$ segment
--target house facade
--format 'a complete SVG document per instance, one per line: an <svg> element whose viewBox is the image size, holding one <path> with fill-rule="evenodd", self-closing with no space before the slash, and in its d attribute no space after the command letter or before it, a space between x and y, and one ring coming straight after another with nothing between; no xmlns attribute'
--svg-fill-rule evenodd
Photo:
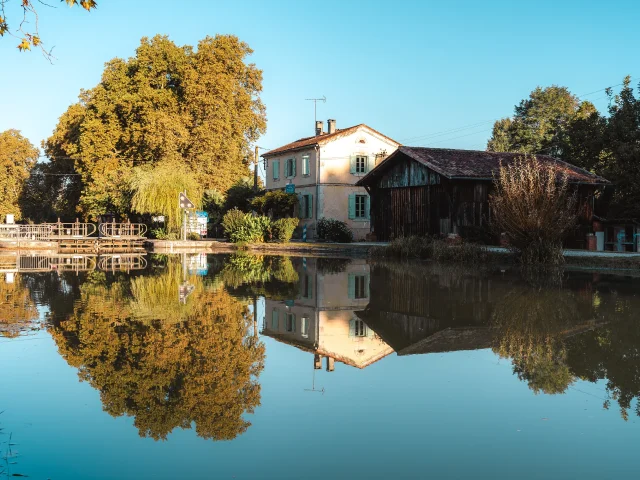
<svg viewBox="0 0 640 480"><path fill-rule="evenodd" d="M265 312L263 322L262 334L305 351L312 353L314 368L319 369L324 360L327 371L333 371L336 362L362 369L385 357L393 352L355 312L364 309L370 302L369 284L370 267L365 260L357 260L346 264L343 271L326 270L322 264L333 259L309 258L303 264L296 262L296 268L299 278L299 293L296 298L282 301L265 299Z"/></svg>
<svg viewBox="0 0 640 480"><path fill-rule="evenodd" d="M387 241L401 237L415 235L439 235L458 234L465 238L486 234L490 215L489 196L493 188L494 177L499 171L501 165L508 165L520 158L522 154L509 153L402 146L357 182L357 186L365 187L371 198L370 212L372 229L377 241ZM568 181L577 188L580 224L568 241L568 248L585 248L586 236L592 229L594 195L597 190L609 184L607 180L590 172L549 156L537 155L537 160L544 165L550 165L561 175L567 175Z"/></svg>
<svg viewBox="0 0 640 480"><path fill-rule="evenodd" d="M302 226L307 226L307 238L315 238L317 220L321 218L332 218L345 222L353 232L355 240L362 240L370 231L370 201L366 189L355 184L385 158L398 148L398 143L364 124L342 129L336 129L336 121L331 119L327 121L328 131L324 133L324 123L320 121L316 122L315 136L300 139L270 151L263 155L266 173L266 190L272 190L289 188L294 190L299 199L298 215Z"/></svg>

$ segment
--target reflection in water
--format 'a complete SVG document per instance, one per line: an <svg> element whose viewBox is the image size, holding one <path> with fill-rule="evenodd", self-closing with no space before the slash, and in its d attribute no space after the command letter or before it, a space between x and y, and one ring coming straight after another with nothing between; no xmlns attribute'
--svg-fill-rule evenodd
<svg viewBox="0 0 640 480"><path fill-rule="evenodd" d="M53 310L50 331L66 361L79 369L79 376L100 391L104 409L113 416L131 415L141 435L163 440L176 427L191 428L193 422L198 436L216 440L231 439L245 431L250 423L242 417L245 412L252 413L260 403L260 386L257 379L263 367L264 347L257 339L248 335L252 321L248 308L221 288L205 284L201 277L186 275L180 263L169 260L166 267L151 275L108 278L103 274L95 274L80 286L80 296L71 313L60 316ZM185 280L195 288L183 304L179 300L179 290Z"/></svg>
<svg viewBox="0 0 640 480"><path fill-rule="evenodd" d="M4 273L4 277L0 283L0 336L12 338L19 336L23 332L31 328L34 321L38 319L38 313L35 304L30 295L30 291L25 284L23 277L19 274L13 273Z"/></svg>
<svg viewBox="0 0 640 480"><path fill-rule="evenodd" d="M334 371L340 363L363 370L395 352L399 356L488 348L512 362L514 374L536 393L561 394L579 380L606 382L606 407L616 401L625 420L631 408L640 414L636 401L640 396L640 325L637 316L640 281L636 278L565 271L547 283L512 272L474 271L430 264L370 263L364 260L238 255L227 256L155 257L144 272L13 273L0 282L0 318L4 335L15 335L37 317L36 303L48 306L50 313L48 328L65 360L80 371L80 377L100 391L104 409L113 416L132 415L141 435L163 440L173 429L194 427L199 436L218 440L235 438L250 426L244 415L260 405L259 376L265 360L264 345L258 341L249 302L261 315L262 334L309 353L309 368ZM257 297L264 297L264 312L256 309Z"/></svg>

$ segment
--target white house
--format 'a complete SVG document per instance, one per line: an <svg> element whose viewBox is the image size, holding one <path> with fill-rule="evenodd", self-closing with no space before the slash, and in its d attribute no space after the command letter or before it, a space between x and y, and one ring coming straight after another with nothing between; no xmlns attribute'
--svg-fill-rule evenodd
<svg viewBox="0 0 640 480"><path fill-rule="evenodd" d="M324 125L322 121L316 121L316 131L314 136L300 139L263 154L266 170L266 190L284 189L287 184L291 184L300 198L299 216L301 220L301 225L307 225L307 238L315 238L317 218L331 218L343 221L351 228L354 234L354 240L363 240L370 231L369 212L369 198L365 189L354 185L357 181L398 148L399 143L364 124L336 130L336 120L328 119L328 132L324 133Z"/></svg>

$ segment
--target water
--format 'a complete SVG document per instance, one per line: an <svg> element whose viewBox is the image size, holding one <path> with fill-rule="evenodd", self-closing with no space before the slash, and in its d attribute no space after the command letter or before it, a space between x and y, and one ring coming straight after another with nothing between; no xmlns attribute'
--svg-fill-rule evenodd
<svg viewBox="0 0 640 480"><path fill-rule="evenodd" d="M65 259L52 262L18 262L20 272L0 274L0 429L1 471L37 479L228 479L636 478L640 462L635 450L640 438L637 398L640 394L640 277L567 270L535 276L497 267L479 271L455 267L309 258L185 255L127 259Z"/></svg>

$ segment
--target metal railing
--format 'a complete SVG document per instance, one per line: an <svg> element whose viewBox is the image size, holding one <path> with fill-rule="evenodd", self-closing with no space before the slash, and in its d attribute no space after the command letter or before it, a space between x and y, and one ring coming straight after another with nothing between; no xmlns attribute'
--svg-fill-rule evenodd
<svg viewBox="0 0 640 480"><path fill-rule="evenodd" d="M59 223L48 223L33 225L5 224L0 224L0 239L11 240L34 240L47 241L61 239L86 238L94 235L97 229L95 224L75 222L76 223Z"/></svg>
<svg viewBox="0 0 640 480"><path fill-rule="evenodd" d="M117 238L139 238L144 237L147 231L147 227L145 224L131 223L102 223L99 227L100 235L104 237Z"/></svg>

